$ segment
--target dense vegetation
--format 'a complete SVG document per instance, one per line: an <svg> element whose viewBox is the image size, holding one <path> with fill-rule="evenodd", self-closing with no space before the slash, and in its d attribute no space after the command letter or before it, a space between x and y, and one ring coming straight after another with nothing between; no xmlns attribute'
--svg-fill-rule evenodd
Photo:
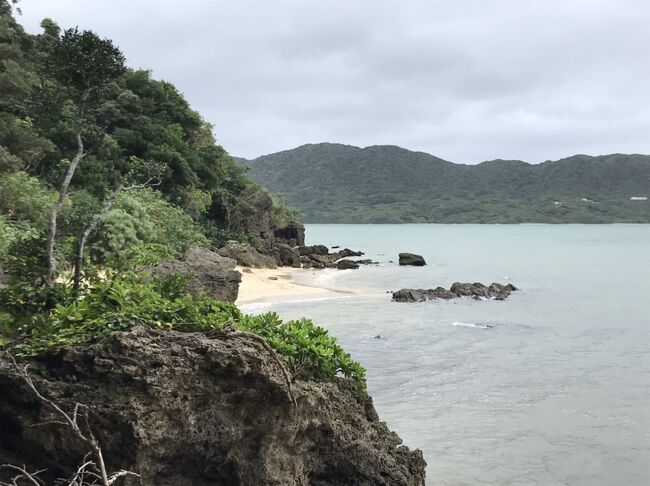
<svg viewBox="0 0 650 486"><path fill-rule="evenodd" d="M408 222L455 223L588 223L629 222L650 223L650 201L630 201L631 196L650 196L650 155L614 155L595 157L579 155L560 160L533 165L520 161L495 160L473 166L454 164L425 153L415 152L392 146L371 146L363 149L345 145L324 143L302 146L295 149L260 157L251 161L241 160L251 167L250 177L272 191L284 195L288 203L300 209L305 222L334 223L401 223Z"/></svg>
<svg viewBox="0 0 650 486"><path fill-rule="evenodd" d="M17 354L29 355L60 344L80 344L114 330L124 330L136 325L183 331L198 331L234 328L260 335L283 356L293 374L328 380L340 374L357 378L363 389L364 370L322 329L305 319L283 323L276 315L246 316L231 304L188 294L186 276L151 280L147 269L165 258L179 257L192 243L215 249L232 239L255 243L261 236L248 230L247 218L258 217L255 202L267 192L246 177L246 170L215 142L212 129L171 84L153 79L149 72L128 69L117 46L91 32L72 29L62 32L53 20L42 21L43 33L29 36L15 20L10 2L0 0L0 239L0 273L9 276L9 283L0 288L0 345L10 346ZM269 218L282 226L297 216L276 197L266 209Z"/></svg>

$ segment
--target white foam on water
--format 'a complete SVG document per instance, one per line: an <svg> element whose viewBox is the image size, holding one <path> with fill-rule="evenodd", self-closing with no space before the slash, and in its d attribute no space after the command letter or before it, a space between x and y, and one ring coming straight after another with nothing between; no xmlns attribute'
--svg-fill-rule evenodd
<svg viewBox="0 0 650 486"><path fill-rule="evenodd" d="M452 325L456 327L465 327L472 328L489 329L494 327L494 326L486 324L476 324L472 323L456 322L452 322Z"/></svg>

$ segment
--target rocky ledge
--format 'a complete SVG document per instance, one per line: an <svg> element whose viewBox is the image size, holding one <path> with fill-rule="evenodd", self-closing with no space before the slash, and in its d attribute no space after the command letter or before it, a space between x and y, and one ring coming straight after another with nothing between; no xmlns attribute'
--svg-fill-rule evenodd
<svg viewBox="0 0 650 486"><path fill-rule="evenodd" d="M470 297L476 300L505 300L512 292L518 290L513 284L506 284L492 283L489 287L479 282L473 283L461 283L457 282L452 285L450 289L439 287L432 289L402 289L392 293L392 300L396 302L422 302L428 300L438 300L436 299L448 300L460 297Z"/></svg>
<svg viewBox="0 0 650 486"><path fill-rule="evenodd" d="M297 380L290 388L272 353L258 341L246 335L225 332L211 335L136 328L128 332L116 332L94 343L52 351L31 361L30 373L38 391L72 413L76 401L88 406L89 424L100 443L110 470L126 469L141 474L141 480L125 476L121 484L153 486L282 485L388 485L423 486L425 465L421 452L400 445L401 440L380 421L370 398L359 394L353 384L343 379L331 384ZM49 485L60 477L70 477L88 451L69 428L51 421L60 420L44 402L36 397L6 359L0 359L0 463L25 465L28 470L46 469L39 477ZM0 471L0 481L8 480L7 472Z"/></svg>

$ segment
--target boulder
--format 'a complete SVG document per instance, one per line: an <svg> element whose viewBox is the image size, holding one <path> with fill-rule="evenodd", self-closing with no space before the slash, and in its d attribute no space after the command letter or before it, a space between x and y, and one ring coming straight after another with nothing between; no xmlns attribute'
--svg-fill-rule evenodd
<svg viewBox="0 0 650 486"><path fill-rule="evenodd" d="M429 299L425 289L401 289L392 293L392 300L396 302L423 302Z"/></svg>
<svg viewBox="0 0 650 486"><path fill-rule="evenodd" d="M304 246L305 242L305 229L303 224L298 222L291 222L283 227L274 229L275 242L276 246L282 244L292 247L299 246Z"/></svg>
<svg viewBox="0 0 650 486"><path fill-rule="evenodd" d="M241 279L241 274L234 270L237 261L223 257L212 251L193 245L187 252L183 261L165 261L150 270L151 278L163 278L178 274L190 276L188 284L188 291L195 296L206 294L216 299L233 302L237 299L239 286Z"/></svg>
<svg viewBox="0 0 650 486"><path fill-rule="evenodd" d="M334 253L336 254L338 258L344 258L362 256L364 255L364 253L359 251L354 251L347 248L346 248Z"/></svg>
<svg viewBox="0 0 650 486"><path fill-rule="evenodd" d="M222 256L234 259L238 264L245 267L260 268L276 268L277 266L275 258L261 253L251 245L243 247L240 245L233 245L220 248L217 253Z"/></svg>
<svg viewBox="0 0 650 486"><path fill-rule="evenodd" d="M343 260L339 260L336 264L336 268L340 270L352 269L356 269L360 268L358 263L351 260L345 259L341 259Z"/></svg>
<svg viewBox="0 0 650 486"><path fill-rule="evenodd" d="M285 266L300 267L300 255L297 249L285 244L276 244L276 259L280 266Z"/></svg>
<svg viewBox="0 0 650 486"><path fill-rule="evenodd" d="M101 447L110 471L129 470L140 474L141 478L125 477L115 484L153 486L242 485L324 486L365 485L424 486L426 464L420 451L408 449L378 416L370 397L360 394L352 382L341 378L332 383L297 380L291 384L292 402L285 377L269 348L247 335L229 332L185 333L139 327L127 332L116 332L82 346L64 346L30 360L29 372L37 390L72 414L75 402L85 405L80 412L88 414L88 422ZM38 477L46 484L55 484L58 478L71 477L89 450L66 425L53 422L62 420L16 374L11 364L4 356L0 363L0 464L17 464L31 471L45 469ZM12 470L0 469L0 482L11 483Z"/></svg>
<svg viewBox="0 0 650 486"><path fill-rule="evenodd" d="M318 245L306 246L298 246L297 250L298 250L300 256L319 255L328 255L329 251L327 247L323 245Z"/></svg>
<svg viewBox="0 0 650 486"><path fill-rule="evenodd" d="M302 268L309 269L309 268L314 269L324 269L325 265L322 263L314 260L308 259L303 263Z"/></svg>
<svg viewBox="0 0 650 486"><path fill-rule="evenodd" d="M419 255L410 253L399 253L399 265L406 266L422 266L427 265L423 257Z"/></svg>

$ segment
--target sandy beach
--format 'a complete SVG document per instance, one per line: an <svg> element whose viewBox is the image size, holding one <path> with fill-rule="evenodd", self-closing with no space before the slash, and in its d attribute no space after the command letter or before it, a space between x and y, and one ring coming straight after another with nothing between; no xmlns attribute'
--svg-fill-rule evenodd
<svg viewBox="0 0 650 486"><path fill-rule="evenodd" d="M302 273L313 273L313 270L282 267L274 269L257 269L239 267L235 269L242 274L242 281L239 288L239 294L236 304L245 304L281 300L296 300L310 298L317 298L335 294L331 289L299 283L292 277Z"/></svg>

